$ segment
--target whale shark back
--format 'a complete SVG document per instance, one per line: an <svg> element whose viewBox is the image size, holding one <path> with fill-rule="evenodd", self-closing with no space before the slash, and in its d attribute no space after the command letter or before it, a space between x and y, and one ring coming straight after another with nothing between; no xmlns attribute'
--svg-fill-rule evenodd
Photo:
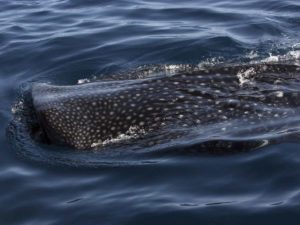
<svg viewBox="0 0 300 225"><path fill-rule="evenodd" d="M40 126L50 143L67 145L79 149L87 149L101 146L114 138L127 137L141 138L149 136L156 136L156 141L165 141L169 138L177 138L191 131L195 137L215 140L219 137L233 139L238 137L243 138L265 137L295 129L299 126L299 109L300 103L299 96L300 92L299 88L300 74L299 67L292 65L258 64L260 65L249 65L227 66L201 69L197 68L181 71L170 76L163 75L147 77L140 79L114 80L99 81L85 84L65 86L59 86L41 83L34 84L32 88L32 97L34 107ZM154 144L158 142L148 141Z"/></svg>

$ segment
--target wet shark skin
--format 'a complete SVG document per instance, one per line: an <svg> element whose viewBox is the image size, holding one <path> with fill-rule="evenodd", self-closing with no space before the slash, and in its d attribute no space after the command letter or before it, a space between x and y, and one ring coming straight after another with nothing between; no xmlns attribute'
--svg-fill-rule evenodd
<svg viewBox="0 0 300 225"><path fill-rule="evenodd" d="M59 86L40 83L33 84L32 95L34 109L41 127L50 143L66 145L78 149L91 149L95 143L101 143L118 135L128 133L132 127L145 133L154 133L162 129L170 128L197 128L220 125L220 130L225 123L233 133L239 123L248 124L255 128L250 131L265 133L271 126L265 126L261 124L271 124L275 121L297 115L300 104L299 93L299 82L300 74L299 67L294 65L258 64L254 65L224 66L177 73L171 76L157 76L138 79L101 81L79 85ZM247 81L241 80L242 74Z"/></svg>

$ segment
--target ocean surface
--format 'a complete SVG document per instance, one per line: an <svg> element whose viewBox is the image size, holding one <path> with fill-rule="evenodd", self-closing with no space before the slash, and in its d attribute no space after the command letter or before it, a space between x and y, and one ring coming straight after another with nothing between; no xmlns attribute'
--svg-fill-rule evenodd
<svg viewBox="0 0 300 225"><path fill-rule="evenodd" d="M299 136L280 142L262 146L252 151L218 154L190 151L186 144L170 151L160 151L159 147L138 155L134 150L124 146L124 151L81 151L38 143L20 129L11 130L11 122L24 108L22 97L25 90L34 82L44 82L60 85L70 85L104 79L112 75L121 79L128 74L138 74L141 68L146 68L149 73L157 68L168 68L167 72L183 65L214 65L234 63L287 62L299 65L300 55L300 2L296 0L285 1L275 0L218 0L156 1L124 0L113 1L79 0L14 0L1 2L0 17L0 179L0 225L22 225L41 224L45 225L106 224L205 224L209 225L230 224L273 224L299 225L300 217L300 151Z"/></svg>

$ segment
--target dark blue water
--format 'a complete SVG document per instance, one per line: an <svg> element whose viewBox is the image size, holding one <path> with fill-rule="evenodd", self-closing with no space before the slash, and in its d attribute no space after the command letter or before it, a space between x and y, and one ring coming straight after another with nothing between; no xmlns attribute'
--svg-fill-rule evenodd
<svg viewBox="0 0 300 225"><path fill-rule="evenodd" d="M286 60L296 62L300 57L300 4L297 0L287 1L274 0L210 1L134 1L54 0L50 1L24 0L20 1L2 1L0 12L0 144L1 148L0 167L0 225L25 224L181 224L299 224L300 214L300 145L296 142L285 142L266 146L246 153L222 155L204 154L165 154L149 157L135 158L133 151L130 160L124 159L120 164L120 156L116 156L116 160L105 161L105 155L94 153L59 149L55 146L42 147L20 135L12 144L6 136L6 130L16 108L22 87L34 82L49 82L57 84L77 84L77 80L99 78L135 69L142 65L186 64L260 61L264 60L275 61ZM16 151L15 144L22 145Z"/></svg>

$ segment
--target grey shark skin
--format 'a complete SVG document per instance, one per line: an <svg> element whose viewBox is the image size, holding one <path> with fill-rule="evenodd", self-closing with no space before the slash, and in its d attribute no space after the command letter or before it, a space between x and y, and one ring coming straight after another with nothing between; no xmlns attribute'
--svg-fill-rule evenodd
<svg viewBox="0 0 300 225"><path fill-rule="evenodd" d="M282 121L293 121L298 115L300 105L299 94L299 84L300 74L299 67L293 65L255 64L253 65L229 66L183 71L171 76L156 76L140 79L101 81L79 85L59 86L44 84L34 84L32 88L32 98L35 111L43 131L51 143L68 145L77 149L88 149L97 144L127 133L133 128L142 130L146 133L152 133L168 127L172 129L184 129L196 127L200 130L211 125L224 132L229 130L237 135L243 135L243 131L239 130L239 126L248 126L254 128L249 132L263 134L268 129L278 129L271 124ZM268 128L263 124L269 124Z"/></svg>

